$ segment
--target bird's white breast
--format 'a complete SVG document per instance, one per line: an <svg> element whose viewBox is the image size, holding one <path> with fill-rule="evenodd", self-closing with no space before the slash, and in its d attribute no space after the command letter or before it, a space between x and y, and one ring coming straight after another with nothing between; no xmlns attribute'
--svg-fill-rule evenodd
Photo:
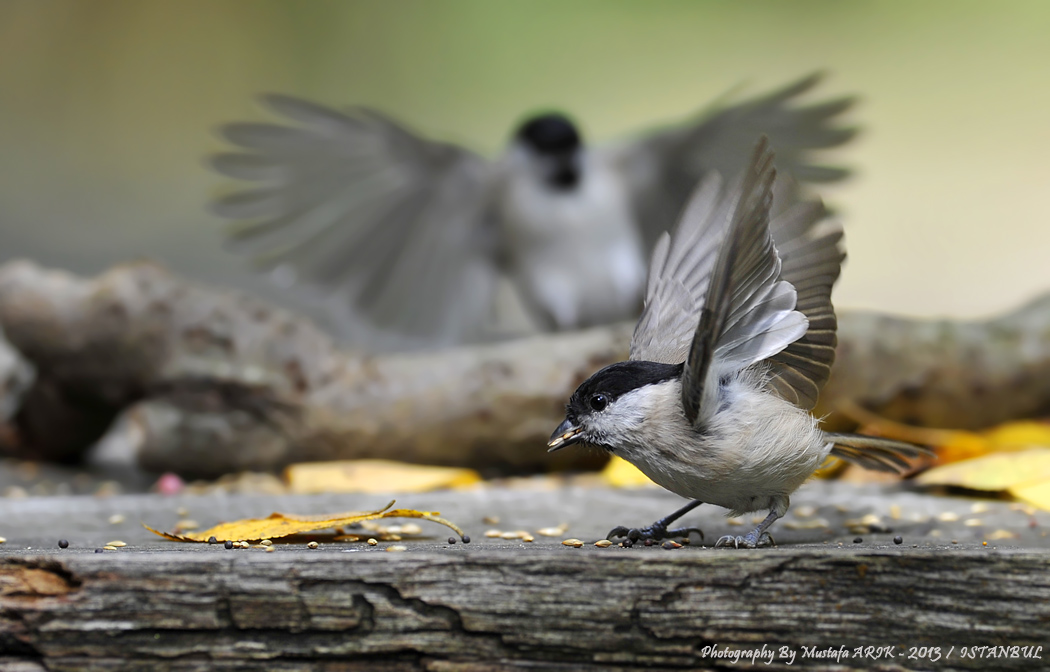
<svg viewBox="0 0 1050 672"><path fill-rule="evenodd" d="M557 328L569 328L604 323L637 317L646 273L641 237L621 178L608 167L585 156L581 168L581 179L575 188L559 191L553 189L526 165L514 170L507 181L501 203L501 224L510 255L511 273L530 303L547 312Z"/></svg>
<svg viewBox="0 0 1050 672"><path fill-rule="evenodd" d="M702 428L695 430L685 418L681 400L681 385L677 380L650 387L640 403L645 409L635 427L621 432L623 439L614 452L631 462L656 483L682 496L728 508L735 514L771 508L775 502L790 495L822 464L830 449L811 414L757 386L754 379L745 374L729 382L723 389L724 401Z"/></svg>

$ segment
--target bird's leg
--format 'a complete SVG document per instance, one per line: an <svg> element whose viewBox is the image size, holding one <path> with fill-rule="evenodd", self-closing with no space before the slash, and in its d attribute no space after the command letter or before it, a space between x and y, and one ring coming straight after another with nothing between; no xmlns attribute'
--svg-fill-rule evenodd
<svg viewBox="0 0 1050 672"><path fill-rule="evenodd" d="M702 540L704 536L700 528L690 527L684 527L672 529L667 529L668 525L703 503L699 500L695 500L672 513L643 528L630 528L619 526L610 531L606 538L611 540L615 537L624 537L631 542L650 540L657 541L670 537L687 537L692 532L697 532Z"/></svg>
<svg viewBox="0 0 1050 672"><path fill-rule="evenodd" d="M722 537L715 543L715 547L754 548L765 546L776 545L772 537L766 531L774 522L784 515L775 509L770 511L766 518L753 530L743 537L728 535Z"/></svg>

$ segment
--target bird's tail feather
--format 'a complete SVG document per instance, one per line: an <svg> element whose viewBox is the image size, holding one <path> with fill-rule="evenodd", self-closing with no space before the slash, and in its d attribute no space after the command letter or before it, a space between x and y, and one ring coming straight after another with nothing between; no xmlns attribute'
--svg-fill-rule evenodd
<svg viewBox="0 0 1050 672"><path fill-rule="evenodd" d="M833 433L825 433L826 438L834 444L831 451L832 455L857 464L865 468L876 470L904 473L912 467L904 458L913 458L925 455L934 455L929 448L890 439L855 434Z"/></svg>

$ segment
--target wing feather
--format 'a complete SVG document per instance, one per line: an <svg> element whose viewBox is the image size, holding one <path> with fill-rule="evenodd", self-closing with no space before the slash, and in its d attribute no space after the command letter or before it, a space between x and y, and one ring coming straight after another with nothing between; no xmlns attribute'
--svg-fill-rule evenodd
<svg viewBox="0 0 1050 672"><path fill-rule="evenodd" d="M262 97L268 107L296 124L234 123L222 128L222 135L240 150L213 156L212 165L222 175L254 183L257 187L221 196L212 205L218 215L236 221L228 239L232 251L249 256L257 267L285 269L304 288L313 288L340 318L344 328L355 333L402 334L426 344L467 340L482 329L498 275L491 256L492 233L489 195L494 173L487 161L459 147L423 139L375 111L359 108L344 112L290 96L270 95Z"/></svg>
<svg viewBox="0 0 1050 672"><path fill-rule="evenodd" d="M842 179L850 173L845 168L815 164L815 152L836 147L850 140L857 132L856 128L841 125L841 116L854 105L854 98L846 97L807 106L798 104L799 97L812 91L824 77L815 73L763 96L730 105L716 104L690 121L653 132L639 138L607 147L611 160L620 164L633 188L633 197L646 244L651 246L662 232L670 230L697 182L713 171L725 176L737 176L743 169L754 139L761 134L767 135L776 149L779 172L806 182L829 182Z"/></svg>

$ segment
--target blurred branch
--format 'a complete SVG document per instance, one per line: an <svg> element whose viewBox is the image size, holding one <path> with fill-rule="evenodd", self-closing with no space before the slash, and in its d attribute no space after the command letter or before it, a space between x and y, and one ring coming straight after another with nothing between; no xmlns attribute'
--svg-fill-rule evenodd
<svg viewBox="0 0 1050 672"><path fill-rule="evenodd" d="M502 473L598 465L605 455L583 450L547 455L544 445L574 387L599 367L624 358L633 324L427 353L378 356L339 351L325 334L301 318L238 294L200 287L151 264L123 265L89 281L22 261L0 267L0 321L12 344L37 368L38 378L14 420L23 450L42 457L69 457L85 450L111 428L106 440L123 442L146 468L208 477L243 469L270 470L297 461L374 457L461 466ZM1050 296L1013 314L985 322L931 322L847 312L840 319L840 358L818 412L827 412L844 399L890 418L922 425L977 427L1050 409Z"/></svg>

